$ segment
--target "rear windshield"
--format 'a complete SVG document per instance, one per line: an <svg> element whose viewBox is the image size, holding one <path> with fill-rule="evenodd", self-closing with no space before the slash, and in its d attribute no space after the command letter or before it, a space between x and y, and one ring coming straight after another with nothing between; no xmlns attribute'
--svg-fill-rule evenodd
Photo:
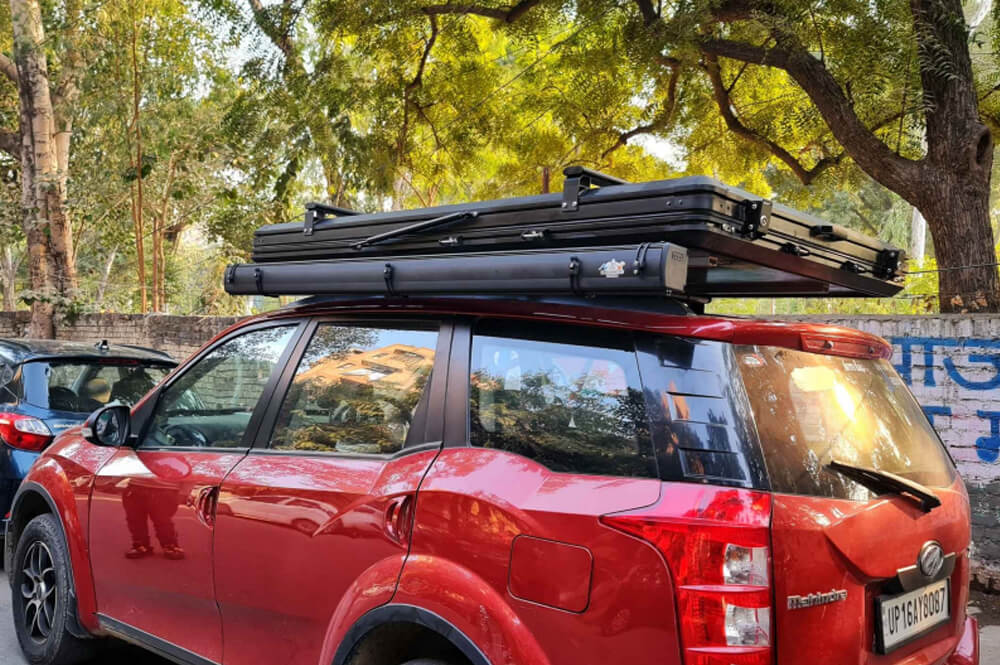
<svg viewBox="0 0 1000 665"><path fill-rule="evenodd" d="M954 480L953 464L914 397L888 361L835 357L773 347L738 346L735 351L755 420L772 489L778 492L864 500L872 496L867 489L824 467L834 461L886 471L931 487L948 487Z"/></svg>
<svg viewBox="0 0 1000 665"><path fill-rule="evenodd" d="M25 401L35 406L60 411L88 413L110 403L134 404L161 380L172 368L168 365L125 360L103 359L99 361L57 361L51 360L26 362L22 367L22 375L19 388Z"/></svg>

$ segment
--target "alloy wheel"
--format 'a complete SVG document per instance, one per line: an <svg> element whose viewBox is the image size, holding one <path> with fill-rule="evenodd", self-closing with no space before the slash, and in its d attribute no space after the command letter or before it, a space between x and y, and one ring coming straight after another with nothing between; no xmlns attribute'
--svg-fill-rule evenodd
<svg viewBox="0 0 1000 665"><path fill-rule="evenodd" d="M49 637L56 614L58 598L56 575L51 552L45 543L39 540L32 543L28 549L23 562L21 592L25 602L22 619L27 635L37 642L43 642Z"/></svg>

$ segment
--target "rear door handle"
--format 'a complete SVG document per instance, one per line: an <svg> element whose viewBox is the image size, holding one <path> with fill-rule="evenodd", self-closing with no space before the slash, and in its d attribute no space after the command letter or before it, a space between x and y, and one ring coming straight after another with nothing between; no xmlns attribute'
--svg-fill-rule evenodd
<svg viewBox="0 0 1000 665"><path fill-rule="evenodd" d="M384 529L387 536L393 541L399 544L406 544L410 539L412 528L414 497L408 494L391 499L385 510L384 519Z"/></svg>
<svg viewBox="0 0 1000 665"><path fill-rule="evenodd" d="M195 511L198 518L205 526L210 527L214 525L219 492L219 486L203 487L198 493L195 505Z"/></svg>

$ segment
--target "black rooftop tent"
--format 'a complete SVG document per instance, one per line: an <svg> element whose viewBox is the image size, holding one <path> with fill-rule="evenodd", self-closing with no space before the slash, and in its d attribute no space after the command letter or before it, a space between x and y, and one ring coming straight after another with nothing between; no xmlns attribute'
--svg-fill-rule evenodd
<svg viewBox="0 0 1000 665"><path fill-rule="evenodd" d="M224 286L230 294L325 295L573 294L668 295L702 301L715 297L892 296L902 288L899 268L904 252L874 238L760 198L702 176L633 184L579 167L569 167L562 193L381 213L365 214L317 203L307 204L304 222L267 225L255 232L252 263L228 267Z"/></svg>

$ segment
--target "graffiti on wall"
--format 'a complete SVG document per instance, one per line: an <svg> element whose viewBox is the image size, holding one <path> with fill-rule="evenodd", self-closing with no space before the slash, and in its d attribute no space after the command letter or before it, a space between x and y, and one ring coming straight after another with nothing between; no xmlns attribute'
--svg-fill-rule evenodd
<svg viewBox="0 0 1000 665"><path fill-rule="evenodd" d="M895 367L907 385L911 387L929 418L950 447L966 447L974 434L974 453L980 462L993 463L1000 459L1000 339L950 338L897 336L890 339L894 347ZM953 421L956 417L966 424L959 428L953 427ZM948 419L949 425L943 426L943 419ZM950 436L952 429L958 430Z"/></svg>

